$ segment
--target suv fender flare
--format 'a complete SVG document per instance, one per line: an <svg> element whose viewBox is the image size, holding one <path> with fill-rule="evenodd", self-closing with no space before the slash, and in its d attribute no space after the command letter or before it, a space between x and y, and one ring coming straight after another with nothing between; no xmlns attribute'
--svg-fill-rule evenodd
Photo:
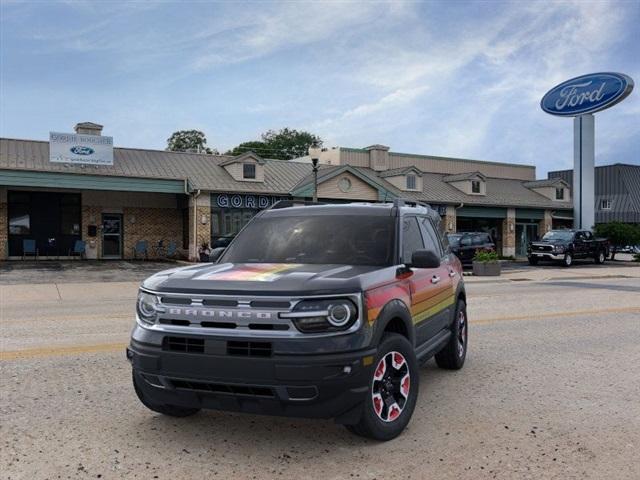
<svg viewBox="0 0 640 480"><path fill-rule="evenodd" d="M385 332L386 328L392 320L397 319L401 320L406 332L406 335L410 343L415 346L415 330L410 310L406 304L403 301L396 299L390 301L384 306L375 322L374 327L373 339L374 345L379 344Z"/></svg>

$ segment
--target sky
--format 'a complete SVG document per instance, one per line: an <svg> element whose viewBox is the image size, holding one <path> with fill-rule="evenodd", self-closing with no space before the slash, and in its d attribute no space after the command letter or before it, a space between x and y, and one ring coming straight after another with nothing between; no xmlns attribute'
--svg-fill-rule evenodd
<svg viewBox="0 0 640 480"><path fill-rule="evenodd" d="M469 2L459 1L408 2L344 1L304 2L106 1L0 1L0 136L47 140L50 131L70 132L77 122L90 121L104 125L103 134L113 136L115 146L163 149L172 131L196 128L206 133L208 144L222 152L244 141L256 140L266 130L286 127L307 130L322 137L325 146L362 147L377 143L391 146L391 151L535 165L540 179L547 171L573 167L573 128L571 119L551 116L541 110L538 103L545 92L562 81L586 73L604 71L624 72L640 83L640 1ZM596 164L627 163L640 164L640 86L622 103L596 114Z"/></svg>

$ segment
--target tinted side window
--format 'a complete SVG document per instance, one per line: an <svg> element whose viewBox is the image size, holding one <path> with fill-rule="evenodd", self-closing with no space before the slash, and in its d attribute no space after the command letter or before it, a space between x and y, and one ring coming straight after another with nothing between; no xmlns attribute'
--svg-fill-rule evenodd
<svg viewBox="0 0 640 480"><path fill-rule="evenodd" d="M416 217L405 217L403 220L403 238L402 259L403 263L411 263L412 254L416 250L423 249L424 247L423 241L417 221Z"/></svg>
<svg viewBox="0 0 640 480"><path fill-rule="evenodd" d="M425 249L432 251L442 258L442 250L440 242L432 224L429 219L424 217L420 218L420 222L424 239Z"/></svg>
<svg viewBox="0 0 640 480"><path fill-rule="evenodd" d="M484 236L480 234L473 236L472 243L474 245L482 245L484 242Z"/></svg>
<svg viewBox="0 0 640 480"><path fill-rule="evenodd" d="M462 237L460 242L461 246L469 246L473 243L472 242L471 236L467 235L466 235Z"/></svg>

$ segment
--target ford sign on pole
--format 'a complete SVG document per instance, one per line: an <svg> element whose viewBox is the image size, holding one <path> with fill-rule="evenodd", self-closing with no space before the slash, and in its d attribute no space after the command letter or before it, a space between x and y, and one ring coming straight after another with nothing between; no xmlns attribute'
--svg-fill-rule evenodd
<svg viewBox="0 0 640 480"><path fill-rule="evenodd" d="M618 73L595 73L574 78L564 82L551 89L541 100L541 108L549 114L561 116L576 116L596 112L610 107L620 102L630 94L634 85L633 80L626 75Z"/></svg>
<svg viewBox="0 0 640 480"><path fill-rule="evenodd" d="M113 138L105 136L50 132L49 151L49 156L50 162L59 163L103 165L113 165Z"/></svg>
<svg viewBox="0 0 640 480"><path fill-rule="evenodd" d="M602 72L580 76L566 81L549 90L542 99L540 105L545 112L557 116L574 117L574 166L573 181L574 227L580 229L588 229L593 227L595 222L594 174L595 157L594 140L595 125L593 113L610 107L620 102L630 94L634 86L634 81L628 76L620 73Z"/></svg>

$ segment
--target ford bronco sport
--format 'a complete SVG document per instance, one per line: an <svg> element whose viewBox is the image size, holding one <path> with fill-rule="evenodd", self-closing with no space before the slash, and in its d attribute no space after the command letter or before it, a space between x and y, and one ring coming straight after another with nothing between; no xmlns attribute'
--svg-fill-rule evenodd
<svg viewBox="0 0 640 480"><path fill-rule="evenodd" d="M224 251L213 251L213 264L198 264L157 273L143 282L138 295L136 323L127 353L133 368L133 384L140 401L151 410L176 417L192 415L202 408L291 416L333 418L357 434L386 441L400 434L411 418L417 399L420 379L419 364L434 356L439 367L459 370L466 360L468 327L460 262L449 250L436 212L425 205L396 200L393 204L299 205L292 201L282 201L255 216Z"/></svg>

